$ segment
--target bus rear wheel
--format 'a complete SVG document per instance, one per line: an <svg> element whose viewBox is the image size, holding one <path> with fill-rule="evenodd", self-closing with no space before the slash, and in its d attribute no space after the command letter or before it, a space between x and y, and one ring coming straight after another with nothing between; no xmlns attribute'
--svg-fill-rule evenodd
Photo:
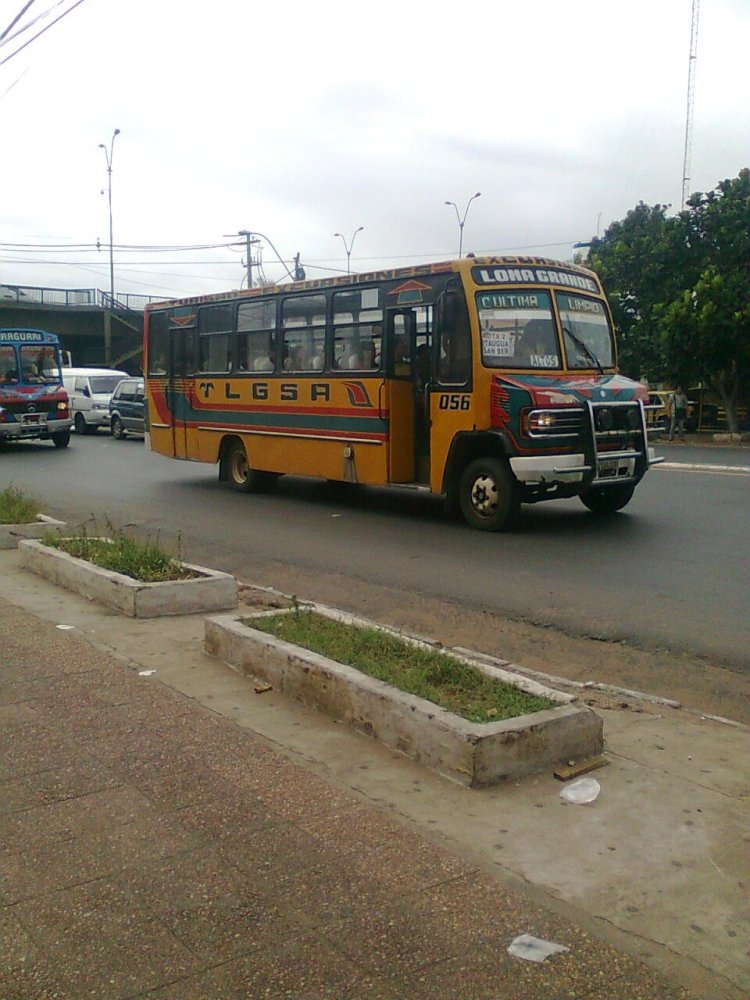
<svg viewBox="0 0 750 1000"><path fill-rule="evenodd" d="M241 441L235 440L228 445L224 462L224 475L234 490L246 493L265 491L271 489L278 478L278 474L251 469L244 445Z"/></svg>
<svg viewBox="0 0 750 1000"><path fill-rule="evenodd" d="M512 525L517 518L520 508L520 498L517 484L506 461L490 457L477 459L468 464L463 473L459 485L458 499L462 515L471 528L486 531L500 531Z"/></svg>
<svg viewBox="0 0 750 1000"><path fill-rule="evenodd" d="M591 487L580 494L581 501L591 512L602 515L614 513L625 507L634 495L635 484L621 484L616 486L604 487Z"/></svg>

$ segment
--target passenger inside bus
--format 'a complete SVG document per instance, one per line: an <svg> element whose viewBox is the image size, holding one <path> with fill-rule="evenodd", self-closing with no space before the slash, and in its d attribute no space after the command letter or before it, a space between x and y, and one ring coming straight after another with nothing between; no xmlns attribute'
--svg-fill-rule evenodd
<svg viewBox="0 0 750 1000"><path fill-rule="evenodd" d="M285 370L292 371L304 371L309 369L308 358L306 349L303 345L299 344L292 347L289 355L284 364Z"/></svg>
<svg viewBox="0 0 750 1000"><path fill-rule="evenodd" d="M522 336L516 345L516 360L526 366L538 367L553 366L558 364L557 354L551 322L547 320L531 320L526 326Z"/></svg>

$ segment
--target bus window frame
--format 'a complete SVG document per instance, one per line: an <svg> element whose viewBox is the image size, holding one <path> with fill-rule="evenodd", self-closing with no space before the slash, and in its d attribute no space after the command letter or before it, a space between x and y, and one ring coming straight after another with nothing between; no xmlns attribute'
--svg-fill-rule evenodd
<svg viewBox="0 0 750 1000"><path fill-rule="evenodd" d="M236 303L228 302L202 306L198 307L195 327L197 338L197 356L194 361L195 367L194 375L230 375L236 368L234 334L236 330L237 310ZM205 342L209 348L209 361L213 352L210 348L211 342L219 338L225 338L225 347L224 352L226 368L208 366L203 368L203 346ZM229 326L216 329L204 328L205 317L213 311L217 313L221 311L227 313L230 319Z"/></svg>
<svg viewBox="0 0 750 1000"><path fill-rule="evenodd" d="M279 372L279 296L264 296L239 302L236 313L234 331L236 342L236 361L235 372L246 375L256 373L266 376ZM265 323L259 326L245 325L246 320L240 328L241 316L246 312L251 313L255 310L274 313L271 327ZM267 339L266 345L269 350L258 352L252 367L247 363L249 356L248 346L251 336L257 334L264 335ZM271 367L265 368L256 367L257 361L263 356L267 356ZM243 341L248 342L243 352ZM272 309L268 310L269 305Z"/></svg>
<svg viewBox="0 0 750 1000"><path fill-rule="evenodd" d="M325 291L311 291L284 296L281 300L277 318L277 329L282 361L281 372L302 376L317 376L326 366L325 354L330 326L329 317L329 297ZM323 321L314 322L322 315L313 311L309 315L310 322L286 325L286 310L305 299L322 299L323 309ZM305 366L291 367L292 351L306 350ZM323 368L317 369L312 366L313 359L322 344L323 351ZM287 347L290 339L300 341L292 347ZM294 338L295 333L308 335ZM299 312L299 317L304 318L304 312ZM316 336L322 329L322 337ZM293 338L287 337L290 331Z"/></svg>

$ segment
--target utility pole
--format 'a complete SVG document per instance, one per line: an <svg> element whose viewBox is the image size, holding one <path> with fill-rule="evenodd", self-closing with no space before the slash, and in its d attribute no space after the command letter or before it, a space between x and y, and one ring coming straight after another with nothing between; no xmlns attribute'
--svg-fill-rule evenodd
<svg viewBox="0 0 750 1000"><path fill-rule="evenodd" d="M692 15L687 96L687 105L682 186L682 208L684 209L689 194L690 174L690 166L692 139L695 78L697 55L699 12L699 0L693 0L692 7Z"/></svg>
<svg viewBox="0 0 750 1000"><path fill-rule="evenodd" d="M246 249L247 285L250 290L253 286L253 277L252 268L257 265L252 258L252 246L259 243L260 239L253 239L253 232L246 230L240 230L237 235L246 237Z"/></svg>

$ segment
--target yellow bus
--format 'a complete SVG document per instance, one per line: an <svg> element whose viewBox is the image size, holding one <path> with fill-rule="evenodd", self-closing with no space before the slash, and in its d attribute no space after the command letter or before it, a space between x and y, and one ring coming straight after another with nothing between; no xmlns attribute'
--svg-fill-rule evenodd
<svg viewBox="0 0 750 1000"><path fill-rule="evenodd" d="M648 443L644 411L645 387L618 374L611 314L596 274L582 267L543 258L504 256L466 259L154 303L146 308L144 342L150 448L161 455L219 465L219 477L237 490L250 492L269 488L279 475L292 474L371 485L397 484L442 494L473 528L495 532L511 526L522 503L576 496L594 513L611 513L625 506L655 457Z"/></svg>

